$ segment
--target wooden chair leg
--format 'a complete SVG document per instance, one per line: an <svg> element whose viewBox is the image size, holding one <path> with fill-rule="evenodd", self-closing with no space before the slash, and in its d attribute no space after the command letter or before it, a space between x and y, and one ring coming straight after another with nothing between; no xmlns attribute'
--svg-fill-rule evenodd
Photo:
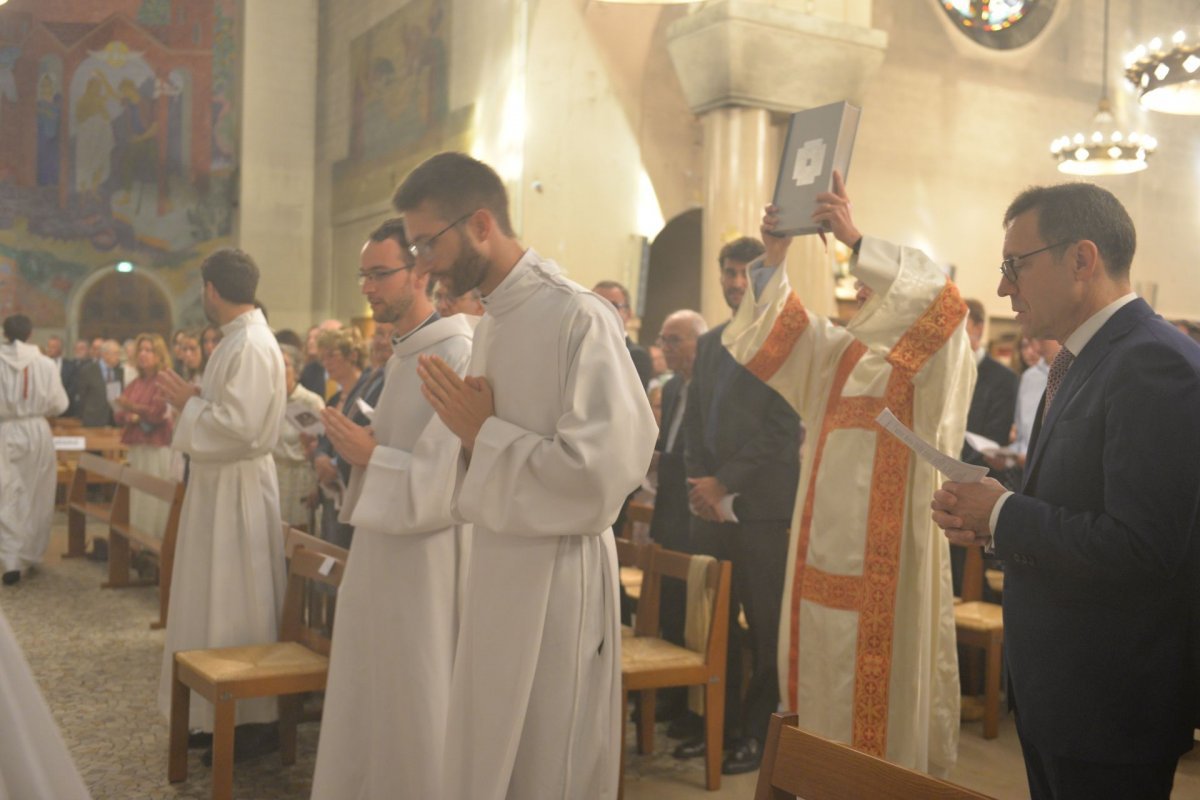
<svg viewBox="0 0 1200 800"><path fill-rule="evenodd" d="M654 753L654 735L656 711L656 690L642 690L640 694L640 708L637 727L638 731L638 752L643 755Z"/></svg>
<svg viewBox="0 0 1200 800"><path fill-rule="evenodd" d="M213 750L212 773L212 800L232 800L232 786L234 755L235 715L236 704L234 700L224 700L218 699L214 706L214 725L212 746Z"/></svg>
<svg viewBox="0 0 1200 800"><path fill-rule="evenodd" d="M721 772L723 749L723 733L725 710L724 702L725 698L724 683L711 681L705 684L705 702L706 784L708 791L717 791L721 784Z"/></svg>
<svg viewBox="0 0 1200 800"><path fill-rule="evenodd" d="M186 781L188 767L187 763L190 703L190 689L178 679L178 664L174 663L173 668L168 763L168 782Z"/></svg>
<svg viewBox="0 0 1200 800"><path fill-rule="evenodd" d="M130 574L131 552L129 540L125 537L110 531L108 539L108 581L102 584L102 588L111 588L124 587L130 585Z"/></svg>
<svg viewBox="0 0 1200 800"><path fill-rule="evenodd" d="M67 551L63 557L68 558L83 557L86 552L86 517L80 512L73 510L68 510L68 542ZM68 494L68 504L71 498Z"/></svg>
<svg viewBox="0 0 1200 800"><path fill-rule="evenodd" d="M999 696L1001 665L1001 638L994 633L989 642L986 653L985 682L985 704L983 733L984 739L995 739L998 734L999 708Z"/></svg>
<svg viewBox="0 0 1200 800"><path fill-rule="evenodd" d="M278 698L280 750L282 765L289 766L295 763L297 751L297 727L301 710L303 695L283 695Z"/></svg>
<svg viewBox="0 0 1200 800"><path fill-rule="evenodd" d="M628 721L629 693L623 687L621 696L622 700L620 707L620 751L618 789L617 800L623 800L623 794L625 771L627 729Z"/></svg>

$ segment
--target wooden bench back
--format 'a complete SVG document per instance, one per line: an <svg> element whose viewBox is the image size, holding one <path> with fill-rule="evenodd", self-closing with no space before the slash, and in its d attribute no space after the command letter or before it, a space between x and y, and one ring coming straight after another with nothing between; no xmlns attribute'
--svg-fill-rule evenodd
<svg viewBox="0 0 1200 800"><path fill-rule="evenodd" d="M285 544L285 557L290 559L294 550L300 546L314 552L332 556L345 560L348 554L347 550L306 532L289 526L285 521L282 525Z"/></svg>
<svg viewBox="0 0 1200 800"><path fill-rule="evenodd" d="M991 800L987 796L900 766L804 731L796 727L796 714L774 714L771 720L754 800L793 800L798 797L808 800L843 800L847 798L871 798L875 800Z"/></svg>
<svg viewBox="0 0 1200 800"><path fill-rule="evenodd" d="M307 624L305 619L306 587L310 584L321 584L336 589L342 580L348 551L325 543L321 551L309 549L299 537L310 538L307 534L292 530L289 534L285 549L290 551L287 586L280 628L280 641L296 641L314 651L329 656L332 641L324 631Z"/></svg>
<svg viewBox="0 0 1200 800"><path fill-rule="evenodd" d="M80 455L75 468L69 499L70 503L86 503L89 476L102 478L114 483L118 482L126 466L93 453L85 452Z"/></svg>

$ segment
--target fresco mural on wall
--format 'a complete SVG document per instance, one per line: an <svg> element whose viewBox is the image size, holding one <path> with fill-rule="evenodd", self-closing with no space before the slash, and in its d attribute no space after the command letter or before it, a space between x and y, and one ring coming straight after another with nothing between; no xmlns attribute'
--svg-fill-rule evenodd
<svg viewBox="0 0 1200 800"><path fill-rule="evenodd" d="M450 0L413 0L350 42L351 83L350 138L348 157L334 165L334 207L344 211L385 201L403 176L422 159L445 148L469 150L471 106L451 110L449 106Z"/></svg>
<svg viewBox="0 0 1200 800"><path fill-rule="evenodd" d="M67 311L78 305L80 288L117 263L125 260L148 272L173 297L175 327L203 322L197 275L199 263L212 250L231 244L237 180L236 57L236 0L11 0L0 9L0 313L27 312L38 327L74 330Z"/></svg>

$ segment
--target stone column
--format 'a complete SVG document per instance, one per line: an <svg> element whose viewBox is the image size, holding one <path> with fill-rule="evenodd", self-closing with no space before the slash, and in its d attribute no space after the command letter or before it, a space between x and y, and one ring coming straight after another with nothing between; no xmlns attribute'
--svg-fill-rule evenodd
<svg viewBox="0 0 1200 800"><path fill-rule="evenodd" d="M724 243L739 235L757 236L762 207L772 199L787 116L797 111L843 100L861 104L868 81L882 62L887 42L886 33L869 28L870 0L846 0L834 3L811 0L709 0L696 11L674 22L668 30L668 47L691 110L701 117L704 134L705 199L701 274L701 313L713 324L729 316L720 290L717 254ZM821 314L834 314L832 259L815 236L797 238L790 249L788 271L793 284L809 308Z"/></svg>

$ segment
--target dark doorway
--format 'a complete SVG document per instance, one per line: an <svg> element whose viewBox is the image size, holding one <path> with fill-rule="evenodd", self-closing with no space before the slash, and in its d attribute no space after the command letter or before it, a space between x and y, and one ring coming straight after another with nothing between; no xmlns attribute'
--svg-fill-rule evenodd
<svg viewBox="0 0 1200 800"><path fill-rule="evenodd" d="M653 344L667 315L679 309L700 310L700 285L702 249L702 210L695 208L682 213L670 220L650 245L642 324L639 334L640 343L645 346Z"/></svg>
<svg viewBox="0 0 1200 800"><path fill-rule="evenodd" d="M122 273L112 270L108 275L95 282L87 291L80 304L80 316L77 338L87 340L102 337L124 341L144 332L158 333L169 341L172 323L169 300L154 282L137 271Z"/></svg>

